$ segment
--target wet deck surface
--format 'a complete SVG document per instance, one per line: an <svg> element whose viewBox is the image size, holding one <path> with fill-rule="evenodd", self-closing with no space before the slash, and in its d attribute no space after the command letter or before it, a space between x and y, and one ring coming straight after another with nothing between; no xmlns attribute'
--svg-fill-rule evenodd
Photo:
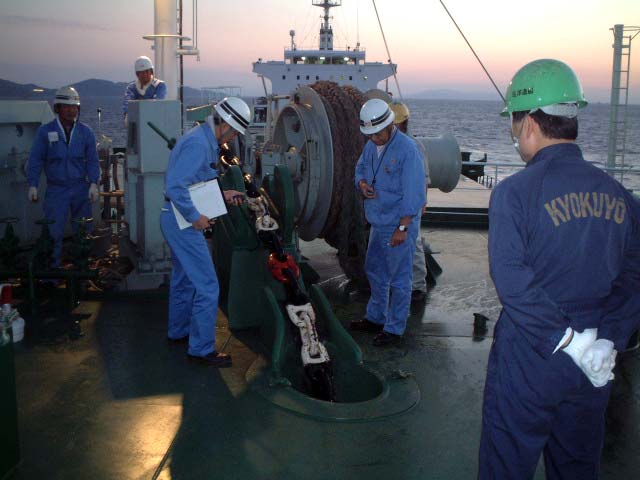
<svg viewBox="0 0 640 480"><path fill-rule="evenodd" d="M265 365L265 359L252 348L248 335L232 335L223 318L218 325L218 348L233 354L234 368L214 370L187 362L185 345L166 345L167 294L82 303L79 312L91 315L81 322L86 336L74 342L61 337L57 342L18 347L16 361L22 463L10 479L211 479L475 479L481 416L482 392L491 337L473 338L473 313L482 313L490 319L489 336L500 311L486 261L486 230L423 230L444 271L424 305L413 306L407 333L401 345L383 349L371 346L372 334L353 334L364 353L365 366L387 377L408 375L418 383L421 399L408 413L367 423L332 423L303 418L275 407L255 392L249 379ZM602 479L635 478L640 467L638 452L640 409L640 356L634 352L620 357L615 388L609 411ZM364 314L366 297L341 294L337 287L342 281L333 249L318 241L301 246L319 272L339 320L345 325Z"/></svg>

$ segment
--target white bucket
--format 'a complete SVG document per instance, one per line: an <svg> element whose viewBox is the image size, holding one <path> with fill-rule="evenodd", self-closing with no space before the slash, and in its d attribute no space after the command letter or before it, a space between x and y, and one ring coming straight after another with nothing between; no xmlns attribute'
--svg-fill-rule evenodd
<svg viewBox="0 0 640 480"><path fill-rule="evenodd" d="M20 342L24 337L25 320L21 317L18 317L13 320L12 324L13 340L14 343Z"/></svg>

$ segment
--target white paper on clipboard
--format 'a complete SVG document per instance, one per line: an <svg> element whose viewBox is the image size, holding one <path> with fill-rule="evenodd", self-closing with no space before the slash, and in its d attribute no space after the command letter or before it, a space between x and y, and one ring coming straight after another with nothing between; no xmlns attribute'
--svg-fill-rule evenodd
<svg viewBox="0 0 640 480"><path fill-rule="evenodd" d="M192 202L197 210L203 215L211 219L221 216L227 213L227 208L217 178L206 182L201 182L193 185L188 188ZM171 201L172 208L177 221L178 225L181 230L193 225L185 219Z"/></svg>

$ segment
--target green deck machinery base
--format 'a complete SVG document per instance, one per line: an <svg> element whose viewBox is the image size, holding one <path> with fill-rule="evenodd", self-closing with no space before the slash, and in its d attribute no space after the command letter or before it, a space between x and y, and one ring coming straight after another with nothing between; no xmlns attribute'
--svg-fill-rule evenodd
<svg viewBox="0 0 640 480"><path fill-rule="evenodd" d="M285 309L286 293L284 286L273 278L268 267L268 251L258 238L248 206L229 207L229 214L222 217L215 225L213 239L213 256L220 283L220 305L226 311L231 330L257 329L260 334L261 344L270 356L270 370L257 381L255 386L260 394L276 405L297 414L327 421L365 421L398 414L410 409L418 403L421 395L413 379L387 381L365 367L361 349L337 319L321 289L311 284L319 277L305 262L298 251L293 212L294 192L291 177L286 166L276 166L273 177L265 178L263 186L277 210L275 217L280 227L278 231L285 252L293 255L302 272L301 286L310 299L316 314L316 325L318 333L330 356L337 402L329 402L313 398L300 356L300 342L297 336L297 328L289 320ZM233 166L221 178L222 188L244 191L244 179L239 168Z"/></svg>

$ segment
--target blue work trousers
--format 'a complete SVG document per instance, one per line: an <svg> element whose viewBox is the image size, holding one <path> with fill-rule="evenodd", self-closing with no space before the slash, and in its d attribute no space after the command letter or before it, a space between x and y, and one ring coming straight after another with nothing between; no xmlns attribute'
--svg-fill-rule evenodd
<svg viewBox="0 0 640 480"><path fill-rule="evenodd" d="M413 257L418 233L418 225L415 221L410 224L406 241L394 248L389 244L397 227L376 227L372 225L366 259L365 268L371 289L371 296L368 303L366 316L368 320L374 323L384 325L384 330L395 335L402 335L405 331L411 299Z"/></svg>
<svg viewBox="0 0 640 480"><path fill-rule="evenodd" d="M53 262L53 267L61 267L61 262L62 246L65 228L70 213L72 221L84 217L90 218L92 215L91 203L88 195L89 185L85 182L80 182L74 184L65 186L48 184L45 197L44 208L45 217L51 220L55 220L53 224L49 225L49 230L54 241ZM72 231L76 233L79 226L77 223L72 222ZM92 231L92 225L90 222L87 226L88 233Z"/></svg>
<svg viewBox="0 0 640 480"><path fill-rule="evenodd" d="M189 354L196 356L204 356L215 350L216 323L218 311L219 285L212 258L203 233L191 227L179 230L173 211L163 211L161 215L161 227L166 240L171 249L173 268L170 284L170 300L168 337L175 339L189 335Z"/></svg>
<svg viewBox="0 0 640 480"><path fill-rule="evenodd" d="M541 453L544 454L546 479L597 479L605 431L605 413L611 390L611 382L601 388L594 387L568 354L560 351L545 359L532 349L508 318L501 318L497 323L494 343L490 353L484 397L482 431L479 455L479 479L533 479Z"/></svg>

